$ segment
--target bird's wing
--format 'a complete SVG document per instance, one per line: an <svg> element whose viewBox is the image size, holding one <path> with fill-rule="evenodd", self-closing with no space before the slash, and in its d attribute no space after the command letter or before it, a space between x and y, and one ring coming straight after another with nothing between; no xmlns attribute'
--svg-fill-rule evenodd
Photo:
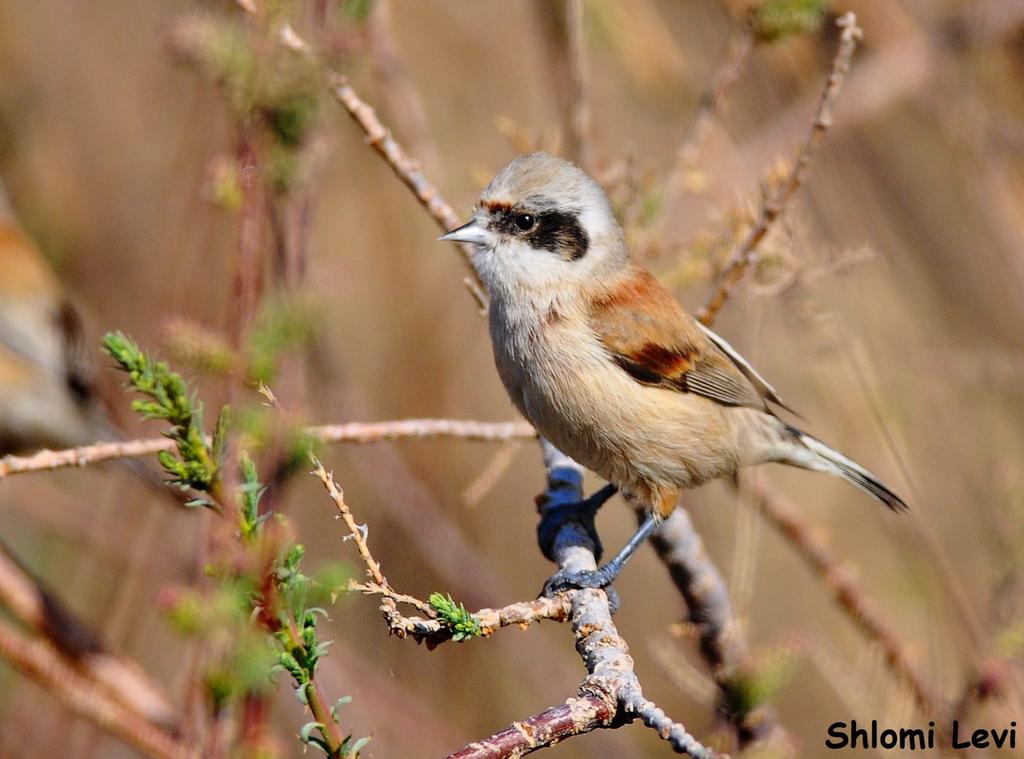
<svg viewBox="0 0 1024 759"><path fill-rule="evenodd" d="M701 395L726 406L743 406L768 410L767 401L782 404L774 390L726 341L691 318L649 272L634 269L593 299L589 315L589 326L616 363L638 382Z"/></svg>
<svg viewBox="0 0 1024 759"><path fill-rule="evenodd" d="M773 386L751 366L749 362L722 337L706 326L698 321L693 320L696 325L723 354L727 356L734 365L754 387L762 398L775 404L800 417L800 414L784 403Z"/></svg>

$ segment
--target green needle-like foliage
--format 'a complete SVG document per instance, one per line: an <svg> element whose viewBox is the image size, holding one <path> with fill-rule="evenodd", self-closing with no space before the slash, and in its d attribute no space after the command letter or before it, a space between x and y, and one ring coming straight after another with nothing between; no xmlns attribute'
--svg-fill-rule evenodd
<svg viewBox="0 0 1024 759"><path fill-rule="evenodd" d="M131 388L149 398L133 400L132 409L147 419L166 420L171 426L164 434L175 441L179 456L163 451L158 454L158 460L176 484L205 492L212 491L217 478L218 466L214 453L207 444L202 428L202 406L190 392L186 381L163 362L154 361L141 350L135 342L120 332L106 334L103 340L104 349L128 375Z"/></svg>
<svg viewBox="0 0 1024 759"><path fill-rule="evenodd" d="M791 35L810 33L820 28L823 23L829 0L764 0L753 13L752 29L757 39L768 42L774 42Z"/></svg>
<svg viewBox="0 0 1024 759"><path fill-rule="evenodd" d="M731 714L738 715L749 714L762 705L770 701L791 681L801 661L794 650L785 646L767 651L758 658L749 669L736 673L728 679L724 690L725 696L724 708Z"/></svg>
<svg viewBox="0 0 1024 759"><path fill-rule="evenodd" d="M249 455L243 451L240 457L240 462L243 484L238 487L241 501L239 517L241 538L247 543L253 540L259 533L260 527L269 515L259 515L259 502L266 488L259 482L255 464Z"/></svg>
<svg viewBox="0 0 1024 759"><path fill-rule="evenodd" d="M430 606L437 612L439 617L452 631L452 641L460 641L475 637L479 637L483 634L480 626L462 604L454 602L450 595L444 595L434 592L428 599Z"/></svg>
<svg viewBox="0 0 1024 759"><path fill-rule="evenodd" d="M279 296L268 299L255 322L248 340L246 352L249 380L256 385L262 384L271 385L274 381L282 356L291 351L307 351L313 347L320 328L324 321L324 313L319 303L292 297Z"/></svg>

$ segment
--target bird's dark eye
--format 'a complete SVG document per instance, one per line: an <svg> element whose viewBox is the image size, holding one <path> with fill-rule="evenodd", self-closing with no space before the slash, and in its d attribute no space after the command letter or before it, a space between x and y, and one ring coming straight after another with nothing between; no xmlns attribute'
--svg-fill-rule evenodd
<svg viewBox="0 0 1024 759"><path fill-rule="evenodd" d="M514 221L517 228L522 231L528 231L533 228L536 222L536 218L535 215L523 213L515 216Z"/></svg>

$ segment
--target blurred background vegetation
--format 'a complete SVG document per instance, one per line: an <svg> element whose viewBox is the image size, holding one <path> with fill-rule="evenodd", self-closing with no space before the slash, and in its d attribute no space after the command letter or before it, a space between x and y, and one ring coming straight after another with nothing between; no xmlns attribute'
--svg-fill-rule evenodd
<svg viewBox="0 0 1024 759"><path fill-rule="evenodd" d="M693 309L704 301L718 267L757 210L762 190L808 130L836 45L835 15L854 10L866 34L811 177L763 246L759 265L716 326L808 418L811 431L878 471L911 503L912 514L896 519L852 489L823 477L768 468L763 473L842 556L930 679L953 700L979 670L997 695L970 711L971 725L1007 725L1024 695L1017 663L1024 536L1024 405L1020 391L1024 363L1024 4L1013 0L856 0L806 4L810 20L795 34L762 33L692 163L679 168L678 155L706 91L748 18L744 0L585 0L589 166L611 191L637 253ZM486 326L460 281L466 273L429 218L300 61L282 55L227 2L176 0L78 3L8 0L0 6L0 172L18 222L35 238L82 317L91 359L103 368L99 337L116 328L173 359L213 409L232 393L223 373L198 371L188 353L199 333L232 336L245 305L235 288L246 151L254 151L265 190L260 249L278 251L266 271L317 326L315 340L292 324L289 345L306 360L275 375L297 416L318 423L428 416L505 421L514 414L493 368ZM341 3L276 3L372 104L461 215L467 213L484 182L516 153L536 147L570 150L555 14L539 2L374 0ZM536 550L534 499L544 478L537 446L433 441L323 449L394 586L423 598L440 589L473 609L533 597L552 568ZM181 703L193 641L175 631L158 602L162 589L193 583L211 513L169 509L114 467L12 477L0 484L0 535L112 646L133 656ZM319 673L329 693L351 695L345 730L372 737L370 756L438 756L565 698L583 675L566 627L554 624L431 651L387 636L372 599L342 596L319 631L335 642ZM787 544L725 487L715 484L688 495L685 503L729 586L744 629L759 656L788 662L774 697L780 719L805 756L821 756L826 726L837 719L927 725L875 645L865 641ZM616 583L624 604L616 622L632 648L646 693L701 738L714 730L702 662L683 623L683 605L652 552L644 550ZM7 756L128 757L134 752L66 712L48 693L0 664L0 752ZM313 565L354 559L319 484L300 469L275 495ZM549 750L563 757L664 755L669 751L652 733L629 729L592 733ZM160 428L134 418L115 372L96 372L106 405L128 435L153 436ZM598 519L606 546L619 546L633 529L632 515L616 501ZM273 719L285 737L306 720L289 689L281 688Z"/></svg>

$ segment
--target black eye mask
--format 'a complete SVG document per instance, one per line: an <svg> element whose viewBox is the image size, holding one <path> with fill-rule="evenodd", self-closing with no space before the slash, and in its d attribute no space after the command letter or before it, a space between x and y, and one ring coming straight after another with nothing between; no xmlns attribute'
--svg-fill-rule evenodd
<svg viewBox="0 0 1024 759"><path fill-rule="evenodd" d="M497 232L524 240L533 248L546 250L570 261L578 260L586 255L589 245L589 239L576 214L550 210L534 214L513 209L504 209L492 215L491 227Z"/></svg>

